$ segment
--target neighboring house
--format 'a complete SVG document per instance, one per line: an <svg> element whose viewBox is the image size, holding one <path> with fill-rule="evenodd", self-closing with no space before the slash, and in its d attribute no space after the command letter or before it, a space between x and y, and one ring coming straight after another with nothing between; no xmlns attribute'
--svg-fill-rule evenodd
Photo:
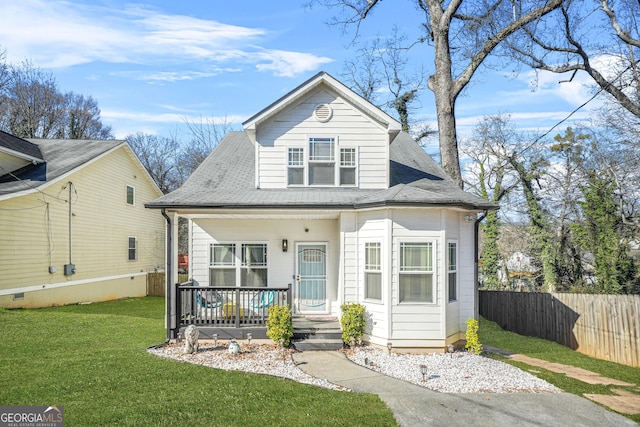
<svg viewBox="0 0 640 427"><path fill-rule="evenodd" d="M464 340L465 320L475 316L476 290L474 283L475 214L496 206L460 189L402 128L401 124L329 75L321 72L243 123L244 131L230 132L181 188L146 205L163 211L168 220L171 239L169 284L177 282L176 232L178 216L190 219L190 276L202 286L232 287L292 287L292 307L295 315L340 317L343 302L363 303L367 312L367 342L385 346L392 340L394 348L444 348L449 344ZM175 336L184 314L175 309L176 289L169 285L169 336Z"/></svg>
<svg viewBox="0 0 640 427"><path fill-rule="evenodd" d="M0 307L39 307L146 295L146 273L164 267L165 226L163 216L144 208L144 204L160 196L160 191L125 141L61 140L25 140L0 131Z"/></svg>

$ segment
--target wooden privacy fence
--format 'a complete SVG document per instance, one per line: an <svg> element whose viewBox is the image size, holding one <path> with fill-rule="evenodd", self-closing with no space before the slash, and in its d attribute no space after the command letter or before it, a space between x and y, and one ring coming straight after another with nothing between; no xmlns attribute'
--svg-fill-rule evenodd
<svg viewBox="0 0 640 427"><path fill-rule="evenodd" d="M165 272L159 272L157 273L147 273L147 287L146 292L147 296L155 296L164 297L166 293ZM178 274L179 282L186 282L188 278L188 274Z"/></svg>
<svg viewBox="0 0 640 427"><path fill-rule="evenodd" d="M479 302L480 314L487 319L495 322L504 329L523 335L532 336L554 341L590 356L640 368L640 295L561 294L493 291L481 290L479 294Z"/></svg>

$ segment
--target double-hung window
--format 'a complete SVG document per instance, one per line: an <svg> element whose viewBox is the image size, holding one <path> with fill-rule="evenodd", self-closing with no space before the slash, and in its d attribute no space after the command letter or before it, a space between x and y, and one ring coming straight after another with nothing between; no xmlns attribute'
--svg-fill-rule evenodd
<svg viewBox="0 0 640 427"><path fill-rule="evenodd" d="M356 185L356 148L340 148L340 165L339 178L341 186L352 186Z"/></svg>
<svg viewBox="0 0 640 427"><path fill-rule="evenodd" d="M131 186L127 185L126 188L126 203L129 205L135 205L135 188Z"/></svg>
<svg viewBox="0 0 640 427"><path fill-rule="evenodd" d="M135 261L137 260L138 250L138 245L137 238L132 236L128 237L128 260L131 261Z"/></svg>
<svg viewBox="0 0 640 427"><path fill-rule="evenodd" d="M245 243L215 243L210 245L210 286L234 287L238 286L259 287L267 287L267 244Z"/></svg>
<svg viewBox="0 0 640 427"><path fill-rule="evenodd" d="M241 286L258 287L267 287L267 244L242 244Z"/></svg>
<svg viewBox="0 0 640 427"><path fill-rule="evenodd" d="M431 303L435 302L433 260L433 242L400 242L399 289L399 302L412 302Z"/></svg>
<svg viewBox="0 0 640 427"><path fill-rule="evenodd" d="M210 286L236 286L236 244L212 244L210 250Z"/></svg>
<svg viewBox="0 0 640 427"><path fill-rule="evenodd" d="M309 139L309 177L308 181L309 185L320 185L331 186L335 185L335 138L325 137L313 137Z"/></svg>
<svg viewBox="0 0 640 427"><path fill-rule="evenodd" d="M367 242L364 247L365 255L364 273L365 289L365 299L381 301L382 299L382 283L381 260L381 244L378 242Z"/></svg>
<svg viewBox="0 0 640 427"><path fill-rule="evenodd" d="M305 163L304 154L304 149L295 147L288 149L288 157L287 180L287 184L292 186L297 185L304 185L304 167Z"/></svg>
<svg viewBox="0 0 640 427"><path fill-rule="evenodd" d="M448 266L447 270L448 290L448 298L449 302L457 300L457 242L448 242Z"/></svg>

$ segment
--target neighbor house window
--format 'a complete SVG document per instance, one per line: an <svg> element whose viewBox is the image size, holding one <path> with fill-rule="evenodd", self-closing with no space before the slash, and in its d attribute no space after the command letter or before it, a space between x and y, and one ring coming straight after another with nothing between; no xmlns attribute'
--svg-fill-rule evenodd
<svg viewBox="0 0 640 427"><path fill-rule="evenodd" d="M135 191L134 187L130 186L127 186L126 189L126 200L127 204L132 205L136 204L135 203Z"/></svg>
<svg viewBox="0 0 640 427"><path fill-rule="evenodd" d="M381 245L377 242L369 242L365 244L364 252L365 251L364 279L365 283L365 299L382 301L382 284L381 261Z"/></svg>
<svg viewBox="0 0 640 427"><path fill-rule="evenodd" d="M128 259L129 261L133 261L137 260L137 238L135 237L128 237Z"/></svg>
<svg viewBox="0 0 640 427"><path fill-rule="evenodd" d="M457 242L448 242L448 264L447 273L449 301L457 301Z"/></svg>
<svg viewBox="0 0 640 427"><path fill-rule="evenodd" d="M356 148L340 148L340 169L339 173L340 185L356 185Z"/></svg>
<svg viewBox="0 0 640 427"><path fill-rule="evenodd" d="M287 175L288 185L304 185L304 167L305 163L304 156L304 148L288 148L288 166Z"/></svg>
<svg viewBox="0 0 640 427"><path fill-rule="evenodd" d="M236 286L236 248L235 244L212 244L210 251L210 286Z"/></svg>
<svg viewBox="0 0 640 427"><path fill-rule="evenodd" d="M267 287L267 244L242 244L242 257L241 280L241 286L245 286L254 287L258 286Z"/></svg>
<svg viewBox="0 0 640 427"><path fill-rule="evenodd" d="M433 242L416 243L412 242L401 242L400 247L399 290L399 302L423 302L430 303L434 302L433 269Z"/></svg>
<svg viewBox="0 0 640 427"><path fill-rule="evenodd" d="M335 138L312 138L309 138L309 185L335 185Z"/></svg>

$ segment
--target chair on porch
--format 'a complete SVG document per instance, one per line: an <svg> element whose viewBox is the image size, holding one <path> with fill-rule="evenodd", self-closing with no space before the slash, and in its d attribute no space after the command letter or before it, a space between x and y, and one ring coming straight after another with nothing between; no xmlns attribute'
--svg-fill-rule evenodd
<svg viewBox="0 0 640 427"><path fill-rule="evenodd" d="M261 290L256 293L253 297L250 302L251 314L258 317L265 318L268 313L268 307L274 304L276 296L276 291L265 291Z"/></svg>
<svg viewBox="0 0 640 427"><path fill-rule="evenodd" d="M217 317L217 312L223 304L223 297L221 293L216 291L215 293L200 291L196 291L196 303L199 309L199 313L200 317L213 318Z"/></svg>

